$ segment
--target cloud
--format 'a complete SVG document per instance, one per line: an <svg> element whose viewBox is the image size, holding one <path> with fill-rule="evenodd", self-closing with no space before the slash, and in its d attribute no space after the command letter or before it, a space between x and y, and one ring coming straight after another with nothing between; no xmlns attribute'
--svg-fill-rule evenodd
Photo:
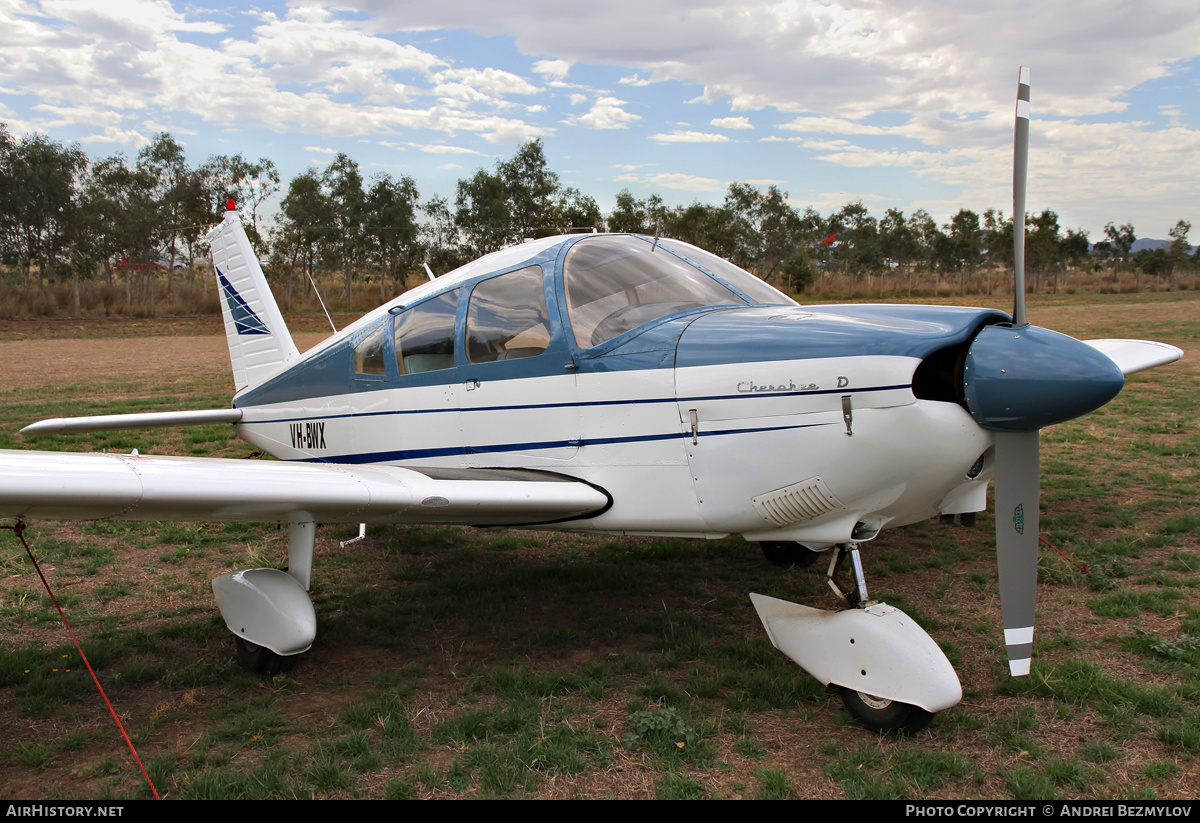
<svg viewBox="0 0 1200 823"><path fill-rule="evenodd" d="M731 117L714 118L710 121L710 125L715 127L736 130L753 130L755 127L748 117L742 116Z"/></svg>
<svg viewBox="0 0 1200 823"><path fill-rule="evenodd" d="M661 133L652 135L650 139L660 142L671 143L706 143L729 142L731 138L722 134L698 132L690 130L684 131L676 130L669 134Z"/></svg>
<svg viewBox="0 0 1200 823"><path fill-rule="evenodd" d="M571 67L571 62L564 60L551 60L548 59L535 62L532 67L534 72L539 74L548 80L555 80L560 81L565 80Z"/></svg>
<svg viewBox="0 0 1200 823"><path fill-rule="evenodd" d="M423 144L409 143L410 146L422 152L434 154L467 154L483 156L487 156L482 152L469 148L439 144Z"/></svg>
<svg viewBox="0 0 1200 823"><path fill-rule="evenodd" d="M643 175L631 173L614 176L614 180L621 182L630 182L648 185L652 187L672 189L693 192L716 192L723 191L728 185L717 179L682 173L658 173Z"/></svg>
<svg viewBox="0 0 1200 823"><path fill-rule="evenodd" d="M572 125L581 125L590 129L610 130L627 128L630 123L642 119L639 115L625 111L622 107L627 102L614 97L606 96L597 99L585 115L568 117L565 122Z"/></svg>

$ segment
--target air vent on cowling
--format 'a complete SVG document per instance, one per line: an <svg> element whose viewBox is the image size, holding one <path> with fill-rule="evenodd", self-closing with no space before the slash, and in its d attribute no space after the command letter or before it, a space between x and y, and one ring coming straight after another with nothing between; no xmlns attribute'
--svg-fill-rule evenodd
<svg viewBox="0 0 1200 823"><path fill-rule="evenodd" d="M764 520L774 526L779 528L814 519L845 506L834 496L819 477L814 477L786 487L757 496L752 501L757 511Z"/></svg>

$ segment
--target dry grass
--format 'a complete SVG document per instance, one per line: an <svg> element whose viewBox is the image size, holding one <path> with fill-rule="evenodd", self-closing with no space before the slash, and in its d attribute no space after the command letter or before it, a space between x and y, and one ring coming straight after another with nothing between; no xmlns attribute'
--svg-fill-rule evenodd
<svg viewBox="0 0 1200 823"><path fill-rule="evenodd" d="M1015 686L1005 673L987 516L974 531L931 524L890 532L865 547L872 593L923 619L964 676L965 700L912 740L877 737L853 725L837 701L767 646L745 594L752 590L829 607L812 571L776 570L740 541L675 541L446 529L379 529L344 550L336 544L353 530L320 532L314 598L321 625L318 643L292 675L267 682L238 672L207 586L211 576L251 563L280 563L286 554L284 533L265 526L35 524L28 533L83 640L97 651L98 670L166 797L685 797L1188 798L1200 794L1200 737L1188 725L1200 687L1200 625L1195 390L1200 374L1200 299L1174 294L1137 301L1113 297L1034 300L1029 311L1037 323L1084 337L1153 337L1190 350L1184 362L1140 376L1104 411L1046 432L1043 535L1091 572L1083 575L1048 549L1043 554L1035 676ZM64 640L17 545L0 541L0 650L6 665L23 660L32 672L0 675L0 799L145 796L145 790L91 688L58 658ZM79 409L119 410L132 401L154 407L216 407L228 401L227 357L216 319L183 322L151 321L141 325L1 326L0 349L11 380L0 398L0 445L27 447L12 432L33 418ZM52 444L63 448L138 447L237 456L251 450L214 429L193 440L183 430ZM623 745L640 724L671 710L690 743ZM308 342L320 338L320 320L307 317Z"/></svg>

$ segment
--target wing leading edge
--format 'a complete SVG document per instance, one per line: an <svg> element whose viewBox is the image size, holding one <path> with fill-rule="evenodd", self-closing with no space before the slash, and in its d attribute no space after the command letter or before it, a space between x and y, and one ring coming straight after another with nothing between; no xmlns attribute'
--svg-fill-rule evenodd
<svg viewBox="0 0 1200 823"><path fill-rule="evenodd" d="M234 459L44 452L0 450L0 516L55 519L205 520L217 521L290 520L387 524L533 525L591 516L605 510L612 502L606 493L586 483L546 472L502 470L427 471L391 466L355 466Z"/></svg>

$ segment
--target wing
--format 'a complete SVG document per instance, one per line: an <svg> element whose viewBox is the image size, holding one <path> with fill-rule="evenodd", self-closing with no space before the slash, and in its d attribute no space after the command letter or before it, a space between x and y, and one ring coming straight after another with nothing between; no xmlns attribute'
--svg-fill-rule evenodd
<svg viewBox="0 0 1200 823"><path fill-rule="evenodd" d="M1177 347L1153 341L1125 339L1099 339L1083 341L1093 348L1103 353L1115 362L1125 376L1144 370L1179 360L1183 355L1183 351Z"/></svg>
<svg viewBox="0 0 1200 823"><path fill-rule="evenodd" d="M265 520L304 520L381 524L534 525L592 516L606 510L612 499L605 492L576 479L534 470L427 469L232 459L0 450L0 516L55 519L195 520L228 521Z"/></svg>

